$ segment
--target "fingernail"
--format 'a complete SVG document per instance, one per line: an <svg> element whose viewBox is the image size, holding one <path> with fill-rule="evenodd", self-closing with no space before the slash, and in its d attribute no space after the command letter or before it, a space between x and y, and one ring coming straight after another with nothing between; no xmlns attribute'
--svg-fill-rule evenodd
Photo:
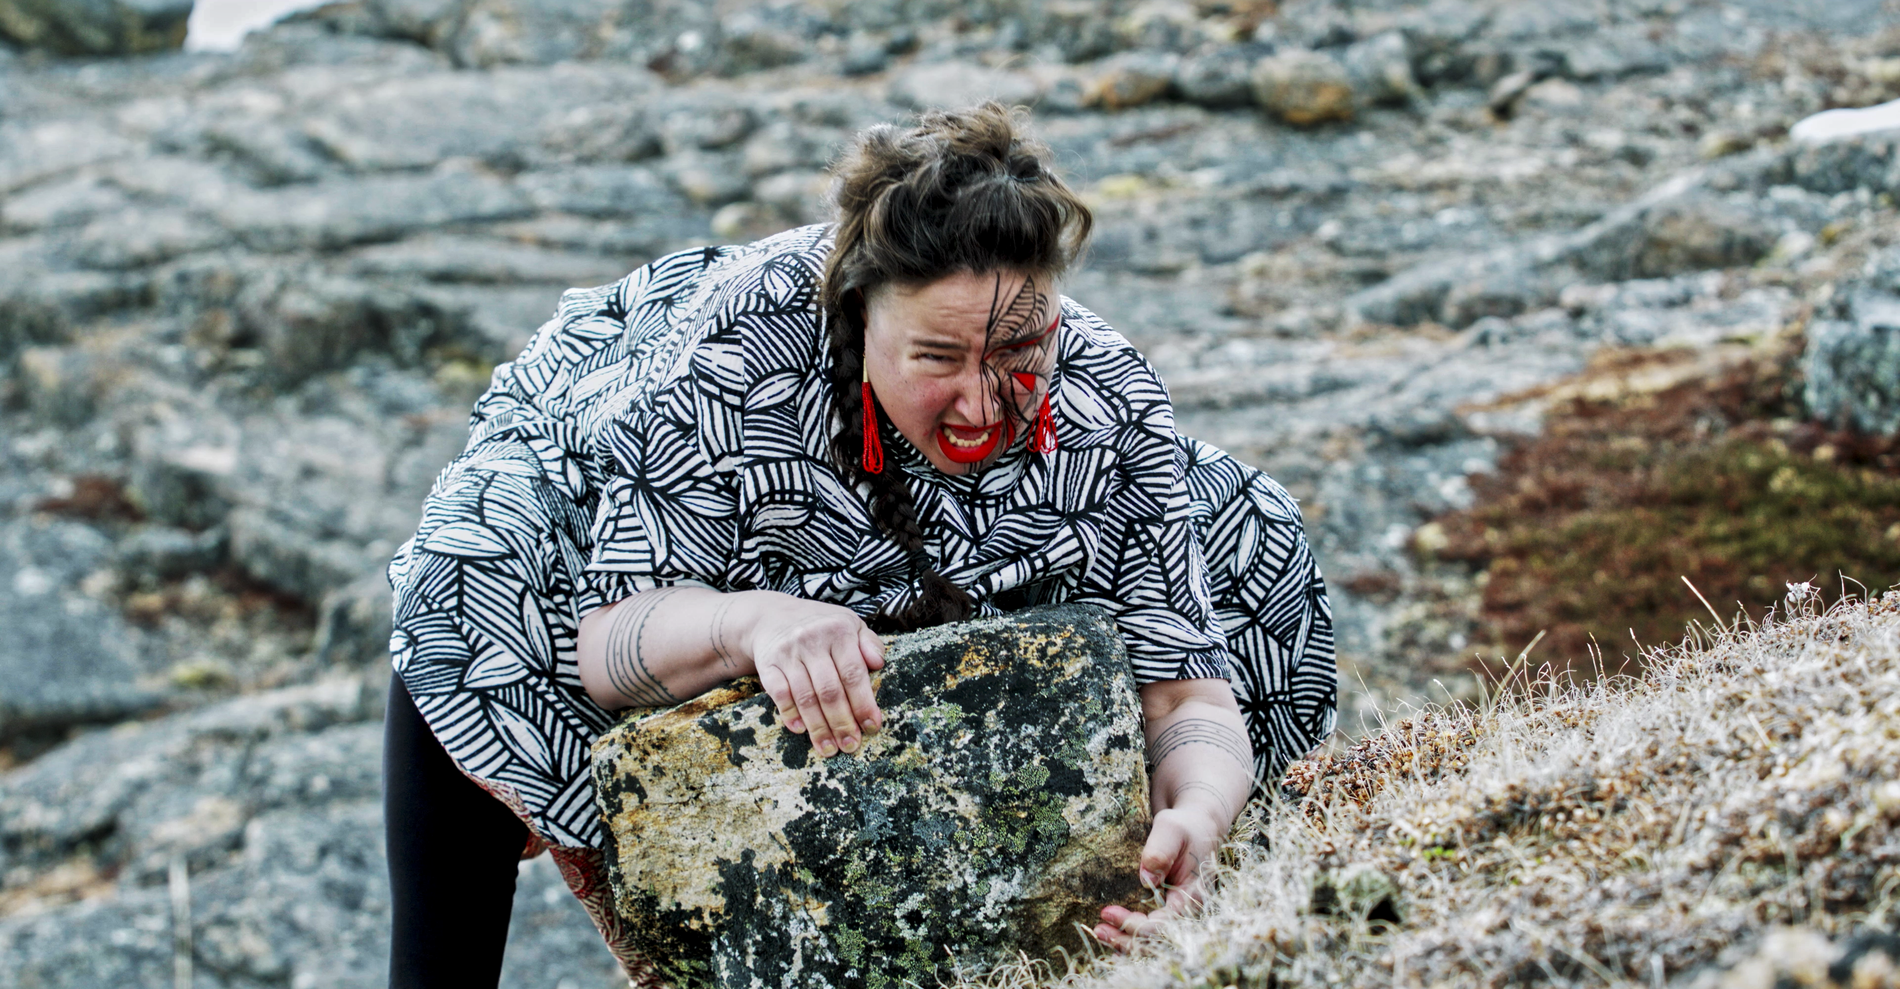
<svg viewBox="0 0 1900 989"><path fill-rule="evenodd" d="M860 741L854 737L845 737L841 742L841 748L847 753L852 753L856 751Z"/></svg>
<svg viewBox="0 0 1900 989"><path fill-rule="evenodd" d="M833 755L836 751L836 747L832 741L828 739L820 743L820 749L825 758Z"/></svg>
<svg viewBox="0 0 1900 989"><path fill-rule="evenodd" d="M874 732L878 729L874 720L867 718L861 724L862 730L867 734Z"/></svg>
<svg viewBox="0 0 1900 989"><path fill-rule="evenodd" d="M804 731L804 724L801 718L793 718L787 725L788 729L795 733Z"/></svg>
<svg viewBox="0 0 1900 989"><path fill-rule="evenodd" d="M1143 868L1139 870L1139 876L1141 884L1146 888L1153 889L1157 884L1157 877L1149 870Z"/></svg>

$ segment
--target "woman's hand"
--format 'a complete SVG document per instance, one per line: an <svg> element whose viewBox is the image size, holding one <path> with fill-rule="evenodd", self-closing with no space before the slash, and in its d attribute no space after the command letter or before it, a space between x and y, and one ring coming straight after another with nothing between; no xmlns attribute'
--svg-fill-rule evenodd
<svg viewBox="0 0 1900 989"><path fill-rule="evenodd" d="M1136 937L1163 921L1195 907L1203 896L1202 867L1214 859L1252 787L1252 755L1240 714L1227 680L1200 679L1152 683L1141 688L1147 739L1154 818L1137 867L1142 886L1157 892L1157 908L1143 913L1117 905L1104 906L1094 936L1119 950L1126 950Z"/></svg>
<svg viewBox="0 0 1900 989"><path fill-rule="evenodd" d="M808 732L813 746L824 756L857 751L862 735L880 729L883 718L874 698L869 672L883 667L883 644L856 614L840 606L779 595L774 607L756 618L749 648L761 685L772 698L789 731Z"/></svg>
<svg viewBox="0 0 1900 989"><path fill-rule="evenodd" d="M1143 887L1155 892L1156 909L1144 912L1109 904L1101 910L1102 923L1094 929L1095 937L1119 950L1127 950L1135 936L1148 932L1156 925L1190 910L1200 903L1203 891L1200 875L1202 864L1212 860L1231 828L1232 820L1223 812L1171 807L1156 814L1139 863L1139 875Z"/></svg>
<svg viewBox="0 0 1900 989"><path fill-rule="evenodd" d="M863 734L881 727L884 719L874 700L869 672L883 667L883 645L860 618L846 608L767 591L724 593L700 586L674 586L645 591L591 613L580 621L576 650L581 682L595 702L607 709L668 706L696 696L720 682L756 674L791 732L808 732L813 746L824 756L857 751Z"/></svg>

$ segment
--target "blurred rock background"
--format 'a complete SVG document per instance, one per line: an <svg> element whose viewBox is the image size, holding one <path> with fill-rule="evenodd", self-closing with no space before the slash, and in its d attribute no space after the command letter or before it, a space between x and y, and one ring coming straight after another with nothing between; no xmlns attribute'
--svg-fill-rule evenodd
<svg viewBox="0 0 1900 989"><path fill-rule="evenodd" d="M1559 664L1618 666L1625 626L1647 643L1705 612L1672 573L1732 582L1757 612L1789 581L1900 578L1900 502L1890 435L1900 423L1900 254L1895 254L1896 132L1793 143L1789 126L1813 113L1900 98L1900 11L1882 0L984 0L635 2L609 0L359 0L294 13L228 52L184 51L189 0L0 0L0 959L0 987L173 985L182 929L198 987L381 985L387 903L376 798L389 552L407 535L432 476L463 444L467 405L573 285L603 283L672 248L751 238L824 217L822 168L855 130L923 107L993 97L1034 105L1038 129L1099 213L1095 251L1066 287L1148 353L1171 383L1182 426L1267 469L1301 498L1339 618L1346 728L1360 732L1396 701L1473 695L1472 669L1559 627ZM613 967L545 859L524 864L506 985L613 985ZM1718 547L1680 559L1621 553L1643 542ZM1803 527L1843 503L1823 528L1848 537L1812 550ZM1700 535L1705 521L1759 511L1748 529Z"/></svg>

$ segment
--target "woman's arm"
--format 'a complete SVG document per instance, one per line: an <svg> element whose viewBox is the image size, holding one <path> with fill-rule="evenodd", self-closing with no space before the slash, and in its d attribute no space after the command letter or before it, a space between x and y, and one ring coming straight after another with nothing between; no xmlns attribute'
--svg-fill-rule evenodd
<svg viewBox="0 0 1900 989"><path fill-rule="evenodd" d="M1104 908L1096 933L1099 939L1124 949L1135 934L1197 902L1201 894L1200 868L1216 854L1253 788L1253 760L1243 720L1228 681L1219 678L1152 682L1141 688L1148 751L1154 819L1138 865L1143 886L1166 891L1163 908L1148 914L1112 905Z"/></svg>
<svg viewBox="0 0 1900 989"><path fill-rule="evenodd" d="M856 751L862 734L881 727L883 717L874 700L868 671L882 668L883 645L856 614L842 607L769 591L721 592L698 586L675 586L642 592L586 615L578 626L577 651L580 678L591 699L606 709L667 706L687 700L720 683L740 676L757 675L791 732L810 731L812 744L823 756Z"/></svg>

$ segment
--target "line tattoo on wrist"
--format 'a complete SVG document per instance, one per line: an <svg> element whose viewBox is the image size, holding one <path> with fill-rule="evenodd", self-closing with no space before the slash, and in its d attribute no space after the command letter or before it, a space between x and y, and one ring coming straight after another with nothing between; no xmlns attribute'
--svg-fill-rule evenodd
<svg viewBox="0 0 1900 989"><path fill-rule="evenodd" d="M727 595L718 606L713 614L710 632L714 654L719 660L723 670L736 676L737 670L736 660L727 640L727 620L733 604L731 596Z"/></svg>
<svg viewBox="0 0 1900 989"><path fill-rule="evenodd" d="M1171 806L1178 806L1185 794L1191 791L1202 791L1211 796L1221 811L1231 821L1236 815L1228 796L1212 783L1200 780L1191 780L1180 783L1175 787Z"/></svg>
<svg viewBox="0 0 1900 989"><path fill-rule="evenodd" d="M663 601L677 592L678 588L662 588L642 593L620 606L613 615L605 650L605 668L610 684L635 707L660 707L675 704L678 700L649 668L643 650L643 636L654 613Z"/></svg>
<svg viewBox="0 0 1900 989"><path fill-rule="evenodd" d="M1164 728L1148 745L1148 764L1151 771L1157 768L1169 757L1183 748L1192 745L1211 746L1225 753L1243 766L1251 768L1251 749L1245 738L1232 728L1217 721L1201 718L1185 718Z"/></svg>

